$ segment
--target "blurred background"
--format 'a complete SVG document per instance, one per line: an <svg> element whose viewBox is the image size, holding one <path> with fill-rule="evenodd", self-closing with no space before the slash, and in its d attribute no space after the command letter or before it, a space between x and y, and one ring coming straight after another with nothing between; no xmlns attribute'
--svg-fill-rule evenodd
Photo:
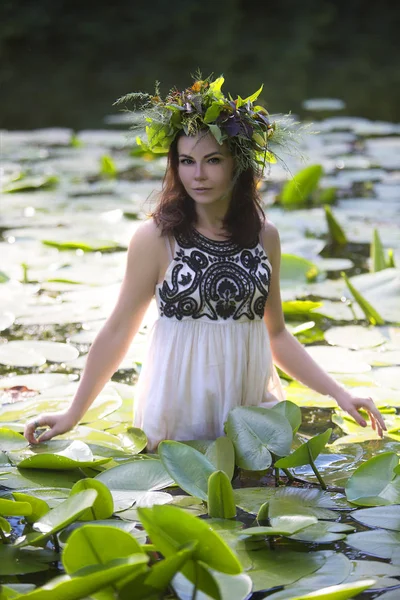
<svg viewBox="0 0 400 600"><path fill-rule="evenodd" d="M265 84L262 100L270 112L292 112L302 117L304 100L311 98L338 98L346 102L342 114L396 122L400 116L400 47L398 43L400 14L397 3L390 0L369 3L364 0L269 0L259 3L242 0L173 0L90 2L70 0L0 0L0 127L4 129L29 129L54 126L64 126L78 129L104 126L104 116L119 112L112 104L117 98L131 91L153 91L155 80L160 80L162 94L172 86L185 87L191 83L190 75L199 68L204 76L224 74L226 78L225 92L246 96Z"/></svg>

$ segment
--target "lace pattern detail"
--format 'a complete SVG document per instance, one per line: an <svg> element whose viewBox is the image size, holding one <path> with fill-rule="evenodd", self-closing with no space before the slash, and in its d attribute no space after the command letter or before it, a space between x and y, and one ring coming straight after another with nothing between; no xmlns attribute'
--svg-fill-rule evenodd
<svg viewBox="0 0 400 600"><path fill-rule="evenodd" d="M262 319L269 290L271 271L271 265L261 245L258 241L244 249L231 241L214 241L193 230L190 236L176 236L175 255L167 271L164 281L158 286L156 295L161 317L179 319L203 319L212 321L231 320L237 321Z"/></svg>

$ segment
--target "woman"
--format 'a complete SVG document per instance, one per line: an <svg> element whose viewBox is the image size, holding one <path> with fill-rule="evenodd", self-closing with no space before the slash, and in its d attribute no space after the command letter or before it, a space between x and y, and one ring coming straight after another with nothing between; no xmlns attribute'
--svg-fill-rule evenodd
<svg viewBox="0 0 400 600"><path fill-rule="evenodd" d="M134 409L134 424L144 430L148 438L148 448L153 451L162 439L211 439L221 435L229 410L239 405L271 405L283 397L273 362L294 378L320 393L329 395L363 427L366 423L358 411L361 407L368 412L373 429L381 435L385 425L371 398L358 398L347 391L319 367L302 346L285 328L279 285L280 251L279 235L273 224L264 217L259 201L256 184L263 163L271 151L270 139L275 131L262 108L253 106L259 92L246 99L232 102L222 95L220 78L214 82L200 80L182 93L172 92L163 103L158 95L151 98L155 117L147 117L147 140L151 150L169 149L167 170L159 203L152 217L138 227L129 245L126 271L116 306L92 345L77 393L69 409L63 413L42 415L26 425L25 434L30 443L37 443L34 433L37 427L50 427L39 439L45 441L74 427L118 367L138 330L151 299L155 295L160 315L152 330L147 356L140 375Z"/></svg>

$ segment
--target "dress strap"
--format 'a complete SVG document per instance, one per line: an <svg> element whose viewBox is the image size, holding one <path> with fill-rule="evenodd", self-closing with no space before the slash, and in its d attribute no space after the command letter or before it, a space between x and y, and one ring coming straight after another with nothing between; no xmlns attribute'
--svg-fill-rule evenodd
<svg viewBox="0 0 400 600"><path fill-rule="evenodd" d="M170 236L168 235L165 236L165 241L168 253L169 259L172 263L173 257L173 243Z"/></svg>

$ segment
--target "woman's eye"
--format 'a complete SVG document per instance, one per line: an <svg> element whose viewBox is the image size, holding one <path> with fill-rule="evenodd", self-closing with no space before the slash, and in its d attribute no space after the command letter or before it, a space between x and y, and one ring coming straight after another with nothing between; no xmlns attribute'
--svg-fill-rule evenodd
<svg viewBox="0 0 400 600"><path fill-rule="evenodd" d="M210 158L209 161L210 162L213 164L217 164L220 163L220 159L217 157L212 157L214 158Z"/></svg>
<svg viewBox="0 0 400 600"><path fill-rule="evenodd" d="M193 161L190 159L184 158L186 159L182 159L181 162L180 160L181 164L192 164Z"/></svg>

